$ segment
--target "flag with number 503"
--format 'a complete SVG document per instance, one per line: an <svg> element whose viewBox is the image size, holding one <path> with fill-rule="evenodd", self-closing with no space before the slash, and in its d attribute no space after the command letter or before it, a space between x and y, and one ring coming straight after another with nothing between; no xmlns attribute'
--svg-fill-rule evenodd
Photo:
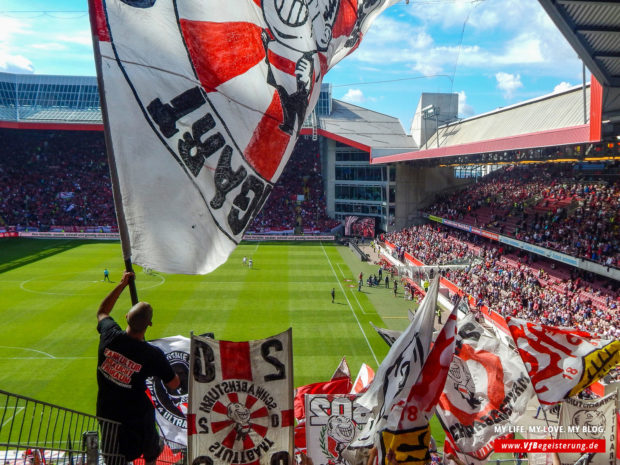
<svg viewBox="0 0 620 465"><path fill-rule="evenodd" d="M189 463L197 465L234 464L288 465L293 452L293 435L294 417L293 412L292 333L290 329L275 336L260 340L240 342L222 341L192 335L191 344L189 403L188 410L188 429Z"/></svg>

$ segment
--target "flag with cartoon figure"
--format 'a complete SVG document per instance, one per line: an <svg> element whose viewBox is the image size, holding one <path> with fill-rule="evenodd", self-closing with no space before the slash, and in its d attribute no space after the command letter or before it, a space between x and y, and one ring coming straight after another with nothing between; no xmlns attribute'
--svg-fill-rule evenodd
<svg viewBox="0 0 620 465"><path fill-rule="evenodd" d="M294 424L292 374L292 351L291 329L267 339L241 342L222 341L193 335L191 341L188 419L188 463L214 464L248 464L257 465L288 464L293 456L293 428Z"/></svg>
<svg viewBox="0 0 620 465"><path fill-rule="evenodd" d="M529 322L515 318L507 318L508 325L519 352L527 368L541 406L551 406L567 397L572 397L603 377L620 362L620 340L607 340L597 339L587 332L570 329L565 329Z"/></svg>
<svg viewBox="0 0 620 465"><path fill-rule="evenodd" d="M117 174L122 207L117 213L126 220L133 263L170 273L206 274L224 262L266 200L290 156L303 123L318 101L325 72L357 47L374 18L396 0L88 0L108 149L113 155L112 170Z"/></svg>
<svg viewBox="0 0 620 465"><path fill-rule="evenodd" d="M358 404L356 400L358 396L354 394L310 394L305 396L306 410L306 434L307 454L312 460L315 465L354 465L354 459L356 451L348 449L348 447L368 420L368 410Z"/></svg>
<svg viewBox="0 0 620 465"><path fill-rule="evenodd" d="M617 457L617 424L616 417L617 391L602 398L592 399L580 399L576 397L571 397L562 402L559 417L559 423L561 427L558 432L558 439L589 441L605 440L605 451L592 454L589 465L615 465ZM573 465L583 456L584 452L576 453L562 453L558 454L561 465Z"/></svg>

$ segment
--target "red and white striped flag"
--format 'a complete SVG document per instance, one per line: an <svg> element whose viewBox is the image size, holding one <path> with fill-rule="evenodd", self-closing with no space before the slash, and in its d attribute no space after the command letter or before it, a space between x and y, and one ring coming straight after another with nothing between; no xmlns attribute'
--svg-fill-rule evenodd
<svg viewBox="0 0 620 465"><path fill-rule="evenodd" d="M368 365L364 363L362 365L351 390L351 394L357 394L361 393L366 390L374 378L375 374L374 370Z"/></svg>
<svg viewBox="0 0 620 465"><path fill-rule="evenodd" d="M267 339L243 342L218 341L193 335L191 340L190 381L188 428L189 463L214 464L235 464L270 465L275 463L287 465L293 456L293 391L292 380L291 329Z"/></svg>

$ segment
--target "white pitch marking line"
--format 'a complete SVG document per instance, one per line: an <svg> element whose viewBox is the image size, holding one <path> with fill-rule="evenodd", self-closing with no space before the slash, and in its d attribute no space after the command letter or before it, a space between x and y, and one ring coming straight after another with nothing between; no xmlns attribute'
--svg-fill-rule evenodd
<svg viewBox="0 0 620 465"><path fill-rule="evenodd" d="M25 409L25 407L8 407L11 408L17 409L16 410L12 416L2 424L2 428L3 427L13 420L21 411Z"/></svg>
<svg viewBox="0 0 620 465"><path fill-rule="evenodd" d="M1 348L10 349L14 349L34 352L47 356L48 358L55 359L56 357L48 353L34 349L22 347L6 346L0 346L0 350Z"/></svg>
<svg viewBox="0 0 620 465"><path fill-rule="evenodd" d="M358 318L348 298L340 280L324 247L322 241L320 243L324 254L327 259L329 264L343 294L356 321L361 331L374 358L377 365L379 365L378 360L374 352Z"/></svg>
<svg viewBox="0 0 620 465"><path fill-rule="evenodd" d="M82 293L69 293L55 292L37 291L25 288L25 285L31 281L42 278L44 278L47 276L41 276L37 277L34 277L27 280L21 281L20 287L23 291L35 294L48 295L65 296L88 295L92 295L92 292ZM160 275L154 275L161 280L160 281L150 286L144 287L138 286L138 290L142 291L154 288L159 286L165 283L166 281L165 277ZM83 281L90 283L97 283L102 281ZM49 276L59 276L57 275L46 275Z"/></svg>

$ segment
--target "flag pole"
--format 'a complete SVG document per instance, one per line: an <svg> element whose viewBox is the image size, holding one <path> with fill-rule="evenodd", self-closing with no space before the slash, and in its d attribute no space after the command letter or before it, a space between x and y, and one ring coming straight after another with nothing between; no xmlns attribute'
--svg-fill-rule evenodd
<svg viewBox="0 0 620 465"><path fill-rule="evenodd" d="M128 229L124 213L116 163L114 155L114 151L110 134L110 130L102 72L102 59L99 44L99 29L107 26L103 24L98 24L97 19L97 4L101 8L100 15L103 16L103 0L88 0L91 31L97 76L98 87L102 117L104 128L104 134L112 187L113 197L123 256L126 271L133 272L133 268L131 258L131 249ZM132 305L138 303L137 291L134 277L129 282L129 287Z"/></svg>

